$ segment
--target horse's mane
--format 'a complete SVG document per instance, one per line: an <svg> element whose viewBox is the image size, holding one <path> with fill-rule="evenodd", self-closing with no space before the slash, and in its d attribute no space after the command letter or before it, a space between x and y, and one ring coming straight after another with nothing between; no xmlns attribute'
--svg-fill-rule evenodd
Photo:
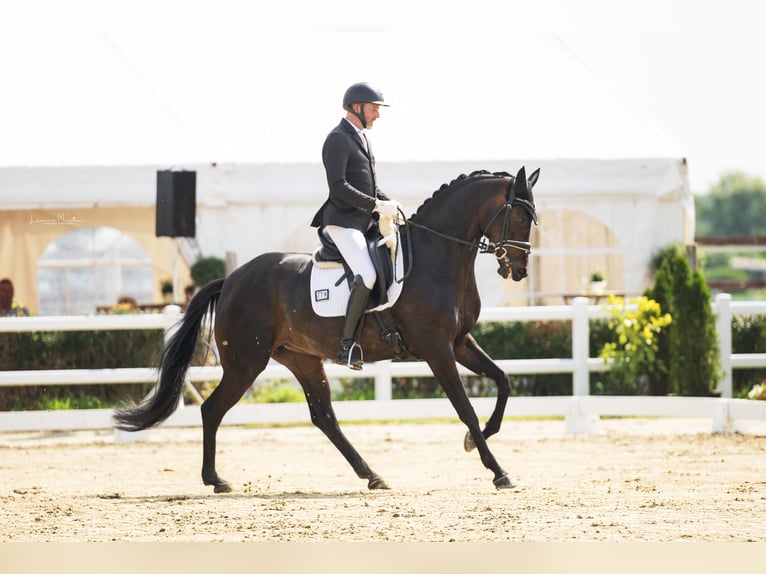
<svg viewBox="0 0 766 574"><path fill-rule="evenodd" d="M416 217L427 204L434 198L449 191L453 191L463 187L467 184L479 179L488 178L510 178L513 182L514 176L507 172L491 172L487 170L476 170L467 175L461 174L450 182L444 184L433 193L431 197L426 199L417 210L413 217Z"/></svg>

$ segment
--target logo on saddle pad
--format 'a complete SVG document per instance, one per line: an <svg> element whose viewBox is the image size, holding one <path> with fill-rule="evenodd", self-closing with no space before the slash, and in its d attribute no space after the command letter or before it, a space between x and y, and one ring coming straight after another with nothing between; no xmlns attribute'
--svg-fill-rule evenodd
<svg viewBox="0 0 766 574"><path fill-rule="evenodd" d="M337 317L345 315L350 291L349 285L345 277L345 269L341 263L330 263L324 262L319 265L314 259L312 267L310 281L310 292L313 311L320 317ZM401 293L403 282L398 282L394 280L387 291L388 301L366 312L380 311L390 307L396 302ZM394 262L394 277L401 279L404 275L404 258L402 253L401 242L398 242L396 256Z"/></svg>

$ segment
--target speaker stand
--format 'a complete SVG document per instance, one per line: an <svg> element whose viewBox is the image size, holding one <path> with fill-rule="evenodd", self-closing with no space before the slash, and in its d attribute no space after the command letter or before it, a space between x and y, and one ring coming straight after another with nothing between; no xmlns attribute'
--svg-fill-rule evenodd
<svg viewBox="0 0 766 574"><path fill-rule="evenodd" d="M173 295L173 304L178 304L179 285L178 270L178 263L180 252L180 248L179 243L180 239L174 236L173 241Z"/></svg>

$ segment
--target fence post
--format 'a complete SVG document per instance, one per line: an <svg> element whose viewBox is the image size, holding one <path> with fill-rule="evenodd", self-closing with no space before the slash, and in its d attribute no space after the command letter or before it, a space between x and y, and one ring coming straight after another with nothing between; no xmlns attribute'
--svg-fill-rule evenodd
<svg viewBox="0 0 766 574"><path fill-rule="evenodd" d="M391 360L389 360L376 362L376 364L383 366L384 364L386 368L380 369L375 376L374 383L374 398L376 401L392 399L392 378L390 372Z"/></svg>
<svg viewBox="0 0 766 574"><path fill-rule="evenodd" d="M572 319L572 356L574 364L573 369L571 407L565 418L565 432L571 434L590 434L600 432L600 417L596 414L582 413L583 404L581 398L590 395L589 380L589 330L588 297L575 297L572 307L573 312Z"/></svg>
<svg viewBox="0 0 766 574"><path fill-rule="evenodd" d="M589 395L589 369L588 365L589 351L589 338L588 299L585 297L576 297L573 302L572 333L572 357L574 362L573 375L573 390L572 394L576 396L585 396Z"/></svg>
<svg viewBox="0 0 766 574"><path fill-rule="evenodd" d="M727 293L720 293L715 296L715 304L717 312L716 321L716 326L722 372L722 378L719 384L719 390L723 398L730 398L733 396L732 363L731 359L732 351L732 326L731 295Z"/></svg>

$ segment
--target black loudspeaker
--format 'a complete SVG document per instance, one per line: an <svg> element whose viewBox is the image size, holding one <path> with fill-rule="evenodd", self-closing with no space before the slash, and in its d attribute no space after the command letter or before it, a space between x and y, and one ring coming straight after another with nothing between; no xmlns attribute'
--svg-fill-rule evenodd
<svg viewBox="0 0 766 574"><path fill-rule="evenodd" d="M156 221L156 236L185 237L195 237L196 185L196 171L157 171Z"/></svg>

